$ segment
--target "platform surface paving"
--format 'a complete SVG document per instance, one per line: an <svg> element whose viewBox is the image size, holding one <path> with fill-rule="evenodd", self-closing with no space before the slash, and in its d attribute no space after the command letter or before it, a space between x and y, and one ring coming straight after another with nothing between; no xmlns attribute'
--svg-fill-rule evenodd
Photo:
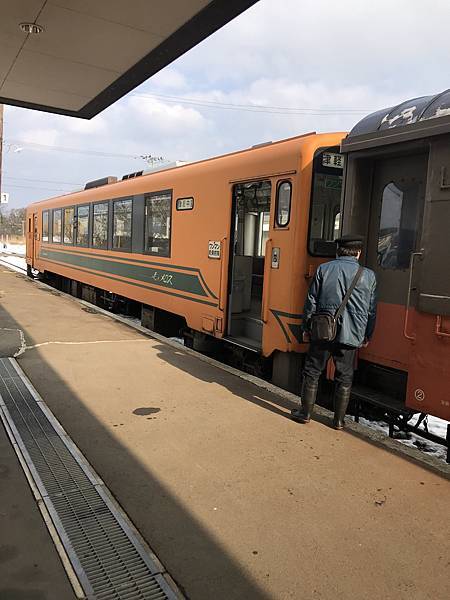
<svg viewBox="0 0 450 600"><path fill-rule="evenodd" d="M86 456L180 587L190 599L327 599L446 600L450 595L450 486L448 480L345 432L336 432L318 421L303 427L287 419L288 409L277 396L158 341L146 337L18 275L5 270L0 273L0 356L10 356L21 348L18 363L81 451ZM0 561L0 599L3 575L8 569Z"/></svg>

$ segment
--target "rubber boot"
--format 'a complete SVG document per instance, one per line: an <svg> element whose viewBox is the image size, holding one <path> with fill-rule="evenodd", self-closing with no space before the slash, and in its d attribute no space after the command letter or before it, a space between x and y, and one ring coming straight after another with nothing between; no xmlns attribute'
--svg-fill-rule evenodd
<svg viewBox="0 0 450 600"><path fill-rule="evenodd" d="M318 382L314 381L306 376L303 381L301 395L301 407L291 411L291 418L296 421L302 423L309 423L314 407L316 399L318 387Z"/></svg>
<svg viewBox="0 0 450 600"><path fill-rule="evenodd" d="M338 385L335 391L335 410L334 414L333 425L334 429L339 430L343 429L345 425L345 416L347 408L349 403L351 392L351 385L338 384Z"/></svg>

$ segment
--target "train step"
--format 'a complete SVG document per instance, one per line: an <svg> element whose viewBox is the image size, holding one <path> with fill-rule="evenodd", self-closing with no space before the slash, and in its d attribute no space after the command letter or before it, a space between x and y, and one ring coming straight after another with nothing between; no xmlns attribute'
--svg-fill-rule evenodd
<svg viewBox="0 0 450 600"><path fill-rule="evenodd" d="M352 388L352 399L356 401L356 404L363 402L371 404L379 408L383 408L392 413L404 416L411 414L411 410L405 406L404 402L384 393L362 385L354 385Z"/></svg>

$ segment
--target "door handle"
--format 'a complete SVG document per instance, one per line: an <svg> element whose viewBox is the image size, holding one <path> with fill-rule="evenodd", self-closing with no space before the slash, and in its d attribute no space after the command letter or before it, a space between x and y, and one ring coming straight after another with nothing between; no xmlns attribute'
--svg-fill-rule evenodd
<svg viewBox="0 0 450 600"><path fill-rule="evenodd" d="M408 291L406 305L404 324L404 328L403 333L405 338L410 340L415 341L416 337L416 334L408 335L408 325L410 304L412 285L413 273L415 261L415 256L422 256L424 252L415 252L411 253L410 263L409 270L409 276Z"/></svg>

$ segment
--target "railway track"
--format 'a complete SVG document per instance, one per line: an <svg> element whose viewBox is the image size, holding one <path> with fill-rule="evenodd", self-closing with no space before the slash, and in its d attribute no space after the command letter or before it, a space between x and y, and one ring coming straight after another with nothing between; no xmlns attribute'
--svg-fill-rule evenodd
<svg viewBox="0 0 450 600"><path fill-rule="evenodd" d="M9 254L0 253L0 264L4 265L10 268L19 272L23 272L26 273L27 271L26 267L21 266L11 262L5 259L6 257L11 256L23 258L26 258L22 255L14 254Z"/></svg>

